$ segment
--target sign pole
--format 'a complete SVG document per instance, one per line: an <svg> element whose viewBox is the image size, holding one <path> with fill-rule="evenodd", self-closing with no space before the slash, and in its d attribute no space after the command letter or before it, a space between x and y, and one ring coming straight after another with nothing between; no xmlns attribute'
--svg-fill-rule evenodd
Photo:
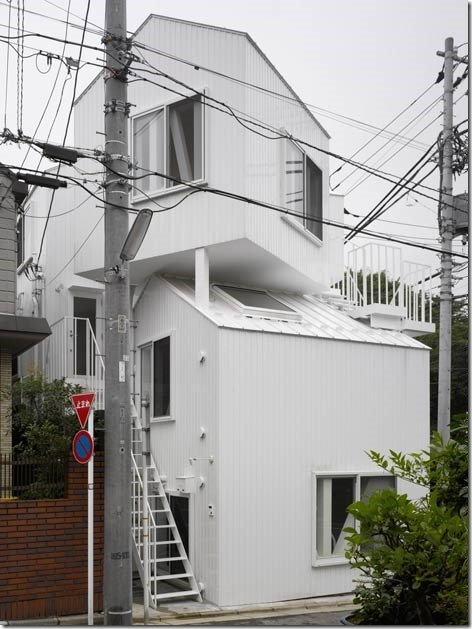
<svg viewBox="0 0 472 629"><path fill-rule="evenodd" d="M88 548L88 625L93 627L94 613L94 458L93 454L88 462ZM94 434L94 412L92 407L90 413L88 423L88 429L93 442Z"/></svg>

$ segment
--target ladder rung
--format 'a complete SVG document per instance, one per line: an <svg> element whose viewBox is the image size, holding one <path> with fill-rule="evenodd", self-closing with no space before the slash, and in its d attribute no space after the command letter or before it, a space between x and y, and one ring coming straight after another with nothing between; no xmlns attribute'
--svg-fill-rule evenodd
<svg viewBox="0 0 472 629"><path fill-rule="evenodd" d="M190 573L183 573L181 574L174 574L155 576L150 576L150 580L153 581L162 581L176 579L180 579L190 577L193 575Z"/></svg>
<svg viewBox="0 0 472 629"><path fill-rule="evenodd" d="M155 525L154 529L155 528L160 529L172 528L176 528L176 525L170 524L166 524L168 525Z"/></svg>
<svg viewBox="0 0 472 629"><path fill-rule="evenodd" d="M188 561L187 557L184 557L180 556L178 557L158 558L152 559L152 562L159 563L167 562L172 561Z"/></svg>
<svg viewBox="0 0 472 629"><path fill-rule="evenodd" d="M154 542L150 541L149 544L152 545L164 545L177 544L181 543L181 542L174 540L170 540L172 541L156 541Z"/></svg>
<svg viewBox="0 0 472 629"><path fill-rule="evenodd" d="M157 600L164 599L173 598L186 597L192 595L198 595L201 593L197 590L182 590L182 591L166 593L159 594L153 595L153 598Z"/></svg>

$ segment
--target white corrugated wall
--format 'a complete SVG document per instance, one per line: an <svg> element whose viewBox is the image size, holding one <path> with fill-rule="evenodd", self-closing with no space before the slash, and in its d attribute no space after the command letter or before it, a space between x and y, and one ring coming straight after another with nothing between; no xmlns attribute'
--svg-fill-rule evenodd
<svg viewBox="0 0 472 629"><path fill-rule="evenodd" d="M221 461L218 510L219 514L221 567L219 603L225 605L263 602L324 595L350 591L352 575L348 566L312 567L312 530L311 471L366 472L375 468L364 452L372 449L387 453L390 448L406 452L417 451L427 446L429 431L428 351L263 333L220 330L220 363L226 367L220 372L220 453Z"/></svg>
<svg viewBox="0 0 472 629"><path fill-rule="evenodd" d="M218 518L210 518L208 514L208 504L217 503L218 487L218 477L221 467L218 449L218 421L217 408L219 373L217 341L217 329L208 320L175 294L162 282L155 277L133 313L138 325L135 332L136 347L171 332L171 395L172 421L151 424L151 446L161 474L167 476L167 489L174 490L177 485L176 476L191 474L205 477L205 486L191 495L194 529L190 531L191 558L197 579L205 584L204 596L213 602L218 600L219 555L218 530ZM139 350L136 354L137 365L136 380L138 392L140 378ZM215 456L215 462L211 464L208 460L197 460L190 466L189 458L207 459L211 456ZM200 439L200 426L206 429L205 439ZM206 360L201 364L201 351L206 352Z"/></svg>

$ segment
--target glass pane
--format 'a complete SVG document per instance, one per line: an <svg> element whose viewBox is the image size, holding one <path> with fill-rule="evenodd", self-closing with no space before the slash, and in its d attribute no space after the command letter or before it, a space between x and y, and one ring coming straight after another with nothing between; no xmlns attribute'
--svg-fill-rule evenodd
<svg viewBox="0 0 472 629"><path fill-rule="evenodd" d="M306 216L321 219L323 218L322 207L322 172L307 156L306 160L307 178L306 182L307 186L306 193L307 197L306 212ZM323 233L323 225L320 221L306 220L306 228L321 240Z"/></svg>
<svg viewBox="0 0 472 629"><path fill-rule="evenodd" d="M342 536L342 529L349 525L348 518L347 507L355 501L355 478L332 478L332 484L331 530L332 536L332 549L335 554L339 541Z"/></svg>
<svg viewBox="0 0 472 629"><path fill-rule="evenodd" d="M303 156L302 151L295 146L292 142L286 141L285 166L285 206L291 211L298 213L301 217L296 219L303 222L304 206L304 189Z"/></svg>
<svg viewBox="0 0 472 629"><path fill-rule="evenodd" d="M361 478L360 498L365 503L373 493L377 491L381 491L387 488L395 489L395 477L391 476L367 476Z"/></svg>
<svg viewBox="0 0 472 629"><path fill-rule="evenodd" d="M137 165L134 172L136 176L146 175L150 171L154 171L164 173L164 111L161 109L139 117L133 120L133 149L134 159ZM135 187L134 194L139 194L139 190L148 193L165 187L165 180L161 177L150 175L138 180L134 182Z"/></svg>
<svg viewBox="0 0 472 629"><path fill-rule="evenodd" d="M202 178L202 103L196 100L187 99L169 107L168 155L168 174L180 180L189 181L197 180ZM179 185L178 182L167 181L169 186Z"/></svg>
<svg viewBox="0 0 472 629"><path fill-rule="evenodd" d="M153 416L155 417L170 416L170 337L166 337L154 343L154 393Z"/></svg>
<svg viewBox="0 0 472 629"><path fill-rule="evenodd" d="M295 312L295 311L273 297L269 295L264 291L252 290L241 288L220 285L218 287L227 293L242 304L243 306L250 307L267 309L290 312Z"/></svg>
<svg viewBox="0 0 472 629"><path fill-rule="evenodd" d="M355 478L322 478L317 478L316 521L316 543L317 553L319 557L343 556L345 549L345 539L342 530L348 526L353 526L354 520L352 516L347 513L347 507L355 501Z"/></svg>
<svg viewBox="0 0 472 629"><path fill-rule="evenodd" d="M151 386L152 384L151 380L152 376L151 363L151 358L152 346L148 344L148 346L141 348L140 382L140 389L141 401L147 399L150 403L151 397Z"/></svg>

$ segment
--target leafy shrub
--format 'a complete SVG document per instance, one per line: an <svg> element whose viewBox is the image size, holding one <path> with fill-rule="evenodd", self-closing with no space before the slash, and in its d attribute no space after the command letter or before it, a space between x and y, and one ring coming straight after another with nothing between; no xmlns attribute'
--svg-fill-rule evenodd
<svg viewBox="0 0 472 629"><path fill-rule="evenodd" d="M346 554L352 567L359 569L361 576L356 585L355 600L361 606L355 616L361 624L381 625L402 624L406 625L425 624L459 625L468 623L468 502L467 445L453 440L444 445L439 435L435 435L429 451L405 455L392 451L388 458L371 451L369 457L385 470L401 478L423 486L429 490L422 499L415 501L390 489L375 493L365 502L357 502L347 509L359 522L359 529L346 528L348 547Z"/></svg>
<svg viewBox="0 0 472 629"><path fill-rule="evenodd" d="M69 396L75 393L80 393L80 386L67 383L64 378L48 382L41 374L31 374L13 384L12 393L12 408L13 450L15 455L36 456L61 456L70 451L73 436L79 427Z"/></svg>

